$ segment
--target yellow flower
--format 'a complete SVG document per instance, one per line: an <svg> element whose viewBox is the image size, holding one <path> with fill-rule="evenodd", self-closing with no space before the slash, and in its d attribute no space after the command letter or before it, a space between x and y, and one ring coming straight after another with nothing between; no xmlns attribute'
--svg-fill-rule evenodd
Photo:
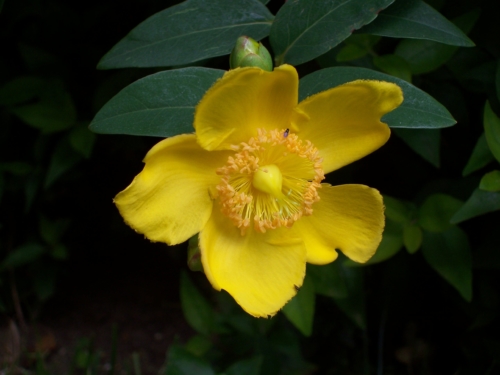
<svg viewBox="0 0 500 375"><path fill-rule="evenodd" d="M377 190L361 185L333 186L321 183L325 174L361 158L382 146L390 136L390 128L379 119L402 103L402 90L393 83L365 80L357 80L314 95L298 103L298 74L292 66L283 65L270 72L255 68L240 68L229 71L209 89L196 108L194 124L195 134L184 134L163 140L153 147L144 158L145 167L127 188L116 196L115 202L122 216L130 226L150 239L172 245L182 243L198 232L204 272L215 289L228 291L245 311L256 317L272 316L293 297L303 281L306 263L327 264L337 259L337 249L354 261L365 262L374 254L381 240L384 224L382 197Z"/></svg>

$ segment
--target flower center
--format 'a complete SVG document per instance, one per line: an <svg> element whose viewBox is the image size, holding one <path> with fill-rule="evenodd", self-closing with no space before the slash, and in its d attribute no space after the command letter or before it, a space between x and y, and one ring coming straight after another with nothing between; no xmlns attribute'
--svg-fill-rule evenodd
<svg viewBox="0 0 500 375"><path fill-rule="evenodd" d="M235 154L229 158L224 167L217 169L217 174L221 176L221 182L216 187L222 211L238 227L243 235L251 225L259 232L280 227L290 227L303 215L311 215L313 211L312 205L319 200L317 189L321 187L321 182L324 178L324 173L321 165L322 161L317 150L310 141L301 141L296 134L289 133L286 129L269 131L258 129L258 135L247 142L232 146Z"/></svg>

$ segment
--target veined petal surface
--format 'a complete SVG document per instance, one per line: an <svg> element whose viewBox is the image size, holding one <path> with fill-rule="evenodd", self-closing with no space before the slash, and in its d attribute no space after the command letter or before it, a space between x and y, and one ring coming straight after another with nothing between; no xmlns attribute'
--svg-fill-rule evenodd
<svg viewBox="0 0 500 375"><path fill-rule="evenodd" d="M267 72L258 68L239 68L229 71L209 89L196 108L194 124L199 144L207 150L229 149L231 145L238 145L256 136L258 128L268 130L288 128L293 108L297 105L298 97L298 76L295 68L288 65L282 65L271 72Z"/></svg>
<svg viewBox="0 0 500 375"><path fill-rule="evenodd" d="M382 116L398 107L403 102L403 96L401 88L393 83L371 80L356 80L316 94L300 102L294 114L292 122L299 128L298 133L302 139L311 141L318 149L323 159L323 168L326 174L363 157L381 147L388 139L390 135L389 127L380 121Z"/></svg>
<svg viewBox="0 0 500 375"><path fill-rule="evenodd" d="M220 181L214 170L224 164L228 156L228 152L223 151L211 152L204 150L197 144L195 134L185 134L163 140L157 144L149 151L144 160L144 168L127 188L116 196L114 201L126 223L138 232L143 234L152 241L164 242L170 245L181 243L200 231L210 217L213 203L208 190Z"/></svg>
<svg viewBox="0 0 500 375"><path fill-rule="evenodd" d="M361 263L365 262L373 256L382 238L382 234L385 222L382 197L378 191L363 185L347 185L333 186L326 184L322 184L322 188L318 190L321 200L313 205L313 214L309 216L304 216L294 224L293 230L298 232L302 237L307 249L307 262L314 264L326 264L336 259L337 255L335 249L342 251L346 256L355 261Z"/></svg>
<svg viewBox="0 0 500 375"><path fill-rule="evenodd" d="M241 235L239 229L233 225L231 221L221 213L219 207L214 205L213 214L200 234L199 240L202 256L202 261L205 273L215 289L219 290L223 289L232 295L240 306L250 314L256 317L266 317L274 315L289 300L296 294L298 288L302 285L305 274L306 252L303 242L300 238L294 235L294 230L287 228L280 228L262 233L258 233L249 229L245 235Z"/></svg>

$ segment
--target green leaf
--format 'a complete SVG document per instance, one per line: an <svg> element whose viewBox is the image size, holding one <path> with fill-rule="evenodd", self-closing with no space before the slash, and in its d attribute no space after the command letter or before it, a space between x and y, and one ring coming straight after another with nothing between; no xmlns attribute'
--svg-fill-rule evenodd
<svg viewBox="0 0 500 375"><path fill-rule="evenodd" d="M338 54L337 53L336 59L338 62L342 62L354 60L362 57L366 55L368 52L366 49L358 45L354 44L348 44L341 48L341 49Z"/></svg>
<svg viewBox="0 0 500 375"><path fill-rule="evenodd" d="M23 103L38 97L43 90L43 88L46 84L45 80L39 77L27 76L21 76L10 81L0 87L0 105L7 106L11 106Z"/></svg>
<svg viewBox="0 0 500 375"><path fill-rule="evenodd" d="M409 64L413 74L423 74L435 70L447 62L455 53L458 49L458 47L446 45L428 40L405 39L400 42L395 51L395 54L400 56L406 60ZM472 28L479 16L479 11L475 10L459 17L454 19L454 23L463 31L467 34Z"/></svg>
<svg viewBox="0 0 500 375"><path fill-rule="evenodd" d="M495 83L497 96L498 100L500 100L500 59L498 59L497 62L495 79Z"/></svg>
<svg viewBox="0 0 500 375"><path fill-rule="evenodd" d="M409 0L401 1L399 0L381 12L377 18L371 23L361 29L361 32L382 36L398 38L425 39L452 45L470 47L475 45L459 28L449 21L433 8L421 0Z"/></svg>
<svg viewBox="0 0 500 375"><path fill-rule="evenodd" d="M37 243L29 243L21 246L15 249L10 253L6 257L0 266L0 269L3 270L7 268L16 268L21 266L35 261L41 257L45 250L43 246Z"/></svg>
<svg viewBox="0 0 500 375"><path fill-rule="evenodd" d="M438 169L440 165L440 145L441 133L439 129L394 129L394 132L414 151Z"/></svg>
<svg viewBox="0 0 500 375"><path fill-rule="evenodd" d="M421 227L427 231L432 232L443 232L447 230L451 227L450 220L456 212L460 209L463 204L463 202L451 196L444 194L433 194L427 198L419 209L419 213L418 222Z"/></svg>
<svg viewBox="0 0 500 375"><path fill-rule="evenodd" d="M302 286L294 298L285 305L282 310L284 314L287 318L301 333L307 337L311 335L312 331L315 306L315 296L314 283L307 275Z"/></svg>
<svg viewBox="0 0 500 375"><path fill-rule="evenodd" d="M391 220L387 220L386 225L384 229L382 240L374 256L365 263L361 264L350 261L349 265L357 266L368 265L379 263L384 261L392 257L402 249L403 245L403 233L401 225L397 223L392 222Z"/></svg>
<svg viewBox="0 0 500 375"><path fill-rule="evenodd" d="M479 188L482 190L491 192L495 192L500 191L500 172L499 170L495 170L493 171L488 173L483 176L480 182Z"/></svg>
<svg viewBox="0 0 500 375"><path fill-rule="evenodd" d="M185 271L181 272L180 287L180 294L182 309L187 322L198 332L202 334L207 335L212 332L214 324L214 313L212 308L206 299L201 294L190 279Z"/></svg>
<svg viewBox="0 0 500 375"><path fill-rule="evenodd" d="M69 219L60 219L52 221L45 217L41 215L39 219L39 227L38 225L40 235L45 242L50 245L55 245L59 243L61 238L67 230L70 224L71 220Z"/></svg>
<svg viewBox="0 0 500 375"><path fill-rule="evenodd" d="M348 295L348 291L343 272L341 262L337 261L328 264L319 266L317 265L307 264L307 270L306 274L310 277L314 285L314 289L316 293L333 298L346 298Z"/></svg>
<svg viewBox="0 0 500 375"><path fill-rule="evenodd" d="M470 248L466 233L456 226L454 226L441 233L424 233L424 237L422 245L422 252L427 262L448 282L455 287L466 301L470 302L472 298L472 260Z"/></svg>
<svg viewBox="0 0 500 375"><path fill-rule="evenodd" d="M392 54L389 54L381 56L374 56L373 61L374 65L382 71L393 76L404 80L410 83L412 79L411 70L408 63L404 59L399 56Z"/></svg>
<svg viewBox="0 0 500 375"><path fill-rule="evenodd" d="M462 173L464 177L475 171L480 169L484 167L488 164L495 159L488 146L486 139L485 132L479 138L467 163Z"/></svg>
<svg viewBox="0 0 500 375"><path fill-rule="evenodd" d="M263 356L259 355L261 356L256 356L251 358L239 361L230 366L224 373L226 375L258 375L261 373L261 369L263 360Z"/></svg>
<svg viewBox="0 0 500 375"><path fill-rule="evenodd" d="M70 144L69 140L66 136L65 138L61 139L55 148L50 161L46 176L44 182L44 188L46 189L52 185L59 177L69 170L80 161L82 160L82 156L74 151Z"/></svg>
<svg viewBox="0 0 500 375"><path fill-rule="evenodd" d="M300 1L288 1L280 9L271 28L270 40L275 56L276 66L285 63L297 65L311 60L323 54L350 36L354 30L358 29L374 20L380 10L391 4L395 0L347 0L343 1L337 0L320 1L312 0L302 0Z"/></svg>
<svg viewBox="0 0 500 375"><path fill-rule="evenodd" d="M273 16L263 4L256 0L188 0L157 13L140 24L106 54L98 64L98 69L106 69L130 67L162 67L186 64L213 57L229 54L234 46L236 39L243 34L259 40L265 37L269 34Z"/></svg>
<svg viewBox="0 0 500 375"><path fill-rule="evenodd" d="M414 219L416 208L413 203L401 200L385 195L384 194L383 200L385 207L385 216L389 219L397 223L401 223L405 224L409 223Z"/></svg>
<svg viewBox="0 0 500 375"><path fill-rule="evenodd" d="M421 228L417 225L406 225L403 230L403 241L404 245L408 252L408 253L412 254L416 252L420 247L422 243L423 235Z"/></svg>
<svg viewBox="0 0 500 375"><path fill-rule="evenodd" d="M168 137L183 133L193 132L194 109L205 93L218 78L222 77L225 71L205 68L193 67L161 72L148 76L133 83L121 91L106 104L96 115L89 127L93 132L107 134L118 134L141 135L164 137Z"/></svg>
<svg viewBox="0 0 500 375"><path fill-rule="evenodd" d="M177 345L172 345L168 352L166 368L164 374L167 375L215 375L215 373L207 362L195 356L185 349Z"/></svg>
<svg viewBox="0 0 500 375"><path fill-rule="evenodd" d="M500 162L500 119L493 111L488 101L485 106L484 113L484 127L486 140L490 150L494 157Z"/></svg>
<svg viewBox="0 0 500 375"><path fill-rule="evenodd" d="M0 204L1 202L4 190L5 182L4 174L1 171L0 174ZM1 225L0 227L1 229Z"/></svg>
<svg viewBox="0 0 500 375"><path fill-rule="evenodd" d="M300 80L299 91L299 96L300 100L317 93L357 79L370 79L386 81L395 83L403 89L404 101L398 108L384 116L381 120L387 123L390 127L397 128L439 128L452 126L456 122L446 108L426 93L405 81L386 74L363 68L347 67L333 67L331 68L323 69L310 74Z"/></svg>
<svg viewBox="0 0 500 375"><path fill-rule="evenodd" d="M30 173L33 169L33 167L29 164L25 162L3 162L1 163L0 164L0 171L6 172L17 176L24 176Z"/></svg>
<svg viewBox="0 0 500 375"><path fill-rule="evenodd" d="M454 215L451 219L451 223L455 224L462 222L471 218L495 211L500 210L500 192L489 192L478 189L475 189L471 196L465 203Z"/></svg>
<svg viewBox="0 0 500 375"><path fill-rule="evenodd" d="M197 334L189 339L189 340L184 346L184 348L194 355L199 357L203 355L214 346L214 342L210 338L206 336Z"/></svg>
<svg viewBox="0 0 500 375"><path fill-rule="evenodd" d="M72 130L69 135L69 139L70 143L74 150L81 154L84 158L88 159L91 154L95 140L95 134L89 130L88 126L84 125L79 125Z"/></svg>

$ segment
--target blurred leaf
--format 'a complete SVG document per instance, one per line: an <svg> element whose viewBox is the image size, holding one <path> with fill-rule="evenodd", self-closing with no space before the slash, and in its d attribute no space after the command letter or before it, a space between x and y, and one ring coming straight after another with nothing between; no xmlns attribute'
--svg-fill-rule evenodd
<svg viewBox="0 0 500 375"><path fill-rule="evenodd" d="M195 356L183 348L177 345L172 345L168 352L166 369L164 375L215 375L215 373L207 362Z"/></svg>
<svg viewBox="0 0 500 375"><path fill-rule="evenodd" d="M440 165L440 145L441 133L439 129L394 129L394 132L414 151L438 169Z"/></svg>
<svg viewBox="0 0 500 375"><path fill-rule="evenodd" d="M447 281L456 288L465 300L470 302L472 298L472 260L469 243L466 233L456 226L454 226L441 233L433 233L425 232L424 235L422 247L423 254L428 263Z"/></svg>
<svg viewBox="0 0 500 375"><path fill-rule="evenodd" d="M391 220L386 220L386 224L384 230L382 240L373 257L369 259L366 263L362 264L351 261L347 261L346 265L354 266L358 266L369 265L379 263L384 261L394 256L398 252L402 249L403 245L403 230L400 224L392 222Z"/></svg>
<svg viewBox="0 0 500 375"><path fill-rule="evenodd" d="M462 206L463 202L451 196L444 194L433 194L427 198L419 209L419 215L418 222L421 227L427 231L434 232L443 232L447 230L451 227L450 220L453 216Z"/></svg>
<svg viewBox="0 0 500 375"><path fill-rule="evenodd" d="M256 356L251 358L239 361L230 366L224 373L226 375L259 375L261 372L261 368L263 360L263 356L259 355L261 356Z"/></svg>
<svg viewBox="0 0 500 375"><path fill-rule="evenodd" d="M0 170L0 204L2 199L4 189L5 181L4 175ZM0 227L1 229L1 225Z"/></svg>
<svg viewBox="0 0 500 375"><path fill-rule="evenodd" d="M348 0L343 2L336 0L324 1L305 0L301 1L288 1L280 8L272 25L270 35L270 40L275 56L276 66L286 63L297 65L309 61L323 54L350 36L354 30L358 29L374 20L380 10L391 4L395 0Z"/></svg>
<svg viewBox="0 0 500 375"><path fill-rule="evenodd" d="M309 276L314 285L314 289L317 294L319 294L334 298L345 298L348 296L348 292L346 283L342 273L341 262L336 261L325 265L318 266L318 265L307 264L307 270L306 274Z"/></svg>
<svg viewBox="0 0 500 375"><path fill-rule="evenodd" d="M22 77L17 77L0 87L0 105L7 106L11 106L27 102L39 96L46 84L45 80L39 77L27 76L20 76Z"/></svg>
<svg viewBox="0 0 500 375"><path fill-rule="evenodd" d="M162 67L186 64L208 58L229 54L234 46L236 39L243 34L259 40L268 35L274 17L263 4L256 0L213 0L209 1L201 0L188 0L157 13L141 23L107 53L98 64L98 69L106 69L130 67Z"/></svg>
<svg viewBox="0 0 500 375"><path fill-rule="evenodd" d="M95 134L89 130L88 126L84 125L80 125L71 130L69 135L69 139L70 143L74 150L81 154L83 157L88 159L90 157L95 140Z"/></svg>
<svg viewBox="0 0 500 375"><path fill-rule="evenodd" d="M257 0L259 1L263 4L266 4L270 1L268 0Z"/></svg>
<svg viewBox="0 0 500 375"><path fill-rule="evenodd" d="M185 271L181 272L180 287L180 295L183 313L186 320L190 325L193 328L198 332L202 334L207 335L212 332L214 323L214 313L212 308L205 298L200 293L190 279Z"/></svg>
<svg viewBox="0 0 500 375"><path fill-rule="evenodd" d="M412 79L411 71L408 63L404 59L399 56L392 54L389 54L381 56L376 56L372 59L375 66L384 72L393 76L404 80L411 83Z"/></svg>
<svg viewBox="0 0 500 375"><path fill-rule="evenodd" d="M66 129L74 124L76 120L76 110L70 95L62 86L58 81L51 81L46 84L40 94L39 99L36 103L22 105L10 108L9 110L21 119L25 123L40 130L44 133L48 133L60 131Z"/></svg>
<svg viewBox="0 0 500 375"><path fill-rule="evenodd" d="M386 81L395 83L403 89L404 101L398 108L382 117L382 121L387 123L390 127L397 128L438 128L452 126L456 122L446 108L429 95L405 81L386 74L363 68L345 67L333 67L331 68L323 69L310 74L300 80L299 91L299 100L302 100L314 94L357 79L370 79Z"/></svg>
<svg viewBox="0 0 500 375"><path fill-rule="evenodd" d="M68 252L66 246L63 246L65 245L58 243L60 244L56 244L51 250L50 253L53 258L57 260L64 260L68 258Z"/></svg>
<svg viewBox="0 0 500 375"><path fill-rule="evenodd" d="M339 52L336 57L337 62L342 62L354 60L362 57L366 55L368 52L366 49L358 45L354 44L348 44L344 46L343 46Z"/></svg>
<svg viewBox="0 0 500 375"><path fill-rule="evenodd" d="M15 249L10 253L6 257L0 265L0 269L15 268L37 260L44 252L44 247L37 243L30 243L21 246Z"/></svg>
<svg viewBox="0 0 500 375"><path fill-rule="evenodd" d="M365 33L389 37L400 38L426 39L451 45L471 47L475 44L455 25L426 3L420 0L407 0L403 1L397 1L392 5L382 11L374 21L361 29Z"/></svg>
<svg viewBox="0 0 500 375"><path fill-rule="evenodd" d="M403 242L405 247L410 254L414 254L421 246L423 237L423 233L421 229L418 225L408 225L403 228Z"/></svg>
<svg viewBox="0 0 500 375"><path fill-rule="evenodd" d="M497 62L495 79L495 83L497 95L497 99L500 100L500 59L498 59Z"/></svg>
<svg viewBox="0 0 500 375"><path fill-rule="evenodd" d="M0 0L0 13L2 11L4 4L5 0Z"/></svg>
<svg viewBox="0 0 500 375"><path fill-rule="evenodd" d="M489 192L478 189L475 189L471 196L459 210L455 213L451 219L451 223L456 224L477 216L481 215L498 210L500 210L500 192Z"/></svg>
<svg viewBox="0 0 500 375"><path fill-rule="evenodd" d="M385 216L391 220L397 223L408 223L413 220L416 213L416 208L413 203L401 200L385 195L384 194L383 200L385 207Z"/></svg>
<svg viewBox="0 0 500 375"><path fill-rule="evenodd" d="M486 139L485 132L479 138L467 163L462 173L464 177L475 171L484 167L488 164L495 159L488 146Z"/></svg>
<svg viewBox="0 0 500 375"><path fill-rule="evenodd" d="M283 307L282 311L287 318L301 333L307 337L311 335L312 331L315 306L315 297L314 284L310 277L306 276L300 289L294 297Z"/></svg>
<svg viewBox="0 0 500 375"><path fill-rule="evenodd" d="M179 134L193 132L193 120L195 107L206 92L218 78L222 77L225 71L212 69L193 67L157 73L136 81L121 91L102 108L95 117L89 127L93 131L97 133L114 134L145 135L163 137L168 137Z"/></svg>
<svg viewBox="0 0 500 375"><path fill-rule="evenodd" d="M44 188L46 189L52 185L61 175L69 170L81 160L82 160L82 156L74 151L70 144L69 140L65 137L60 140L55 148L51 158L44 182Z"/></svg>
<svg viewBox="0 0 500 375"><path fill-rule="evenodd" d="M429 72L438 68L449 60L457 51L458 47L451 46L427 40L403 39L398 45L394 53L400 56L406 60L409 64L413 74L421 74ZM480 11L477 9L452 20L458 27L467 34L471 30L478 18Z"/></svg>
<svg viewBox="0 0 500 375"><path fill-rule="evenodd" d="M334 298L334 300L337 305L346 315L350 319L355 323L358 328L365 330L366 326L365 287L364 289L363 267L351 267L345 266L346 260L341 254L338 258L344 258L337 260L342 271L343 278L348 289L347 297L343 298Z"/></svg>
<svg viewBox="0 0 500 375"><path fill-rule="evenodd" d="M202 356L210 349L214 346L212 340L203 335L198 334L190 338L188 342L184 346L184 348L194 355L199 357Z"/></svg>
<svg viewBox="0 0 500 375"><path fill-rule="evenodd" d="M35 277L33 285L38 298L42 301L47 299L53 295L55 290L57 271L56 267L50 266L38 267Z"/></svg>
<svg viewBox="0 0 500 375"><path fill-rule="evenodd" d="M71 221L70 219L60 219L52 221L41 215L39 218L39 232L41 236L46 243L50 245L56 245L60 240L62 236L67 230Z"/></svg>
<svg viewBox="0 0 500 375"><path fill-rule="evenodd" d="M30 173L33 169L31 165L25 162L4 162L0 163L0 171L6 172L17 176L24 176Z"/></svg>
<svg viewBox="0 0 500 375"><path fill-rule="evenodd" d="M485 106L484 113L484 127L486 140L490 150L494 157L500 162L500 119L493 111L488 101Z"/></svg>
<svg viewBox="0 0 500 375"><path fill-rule="evenodd" d="M483 176L480 182L479 188L482 190L492 192L500 191L500 172L499 170L495 170L493 171L488 173Z"/></svg>

